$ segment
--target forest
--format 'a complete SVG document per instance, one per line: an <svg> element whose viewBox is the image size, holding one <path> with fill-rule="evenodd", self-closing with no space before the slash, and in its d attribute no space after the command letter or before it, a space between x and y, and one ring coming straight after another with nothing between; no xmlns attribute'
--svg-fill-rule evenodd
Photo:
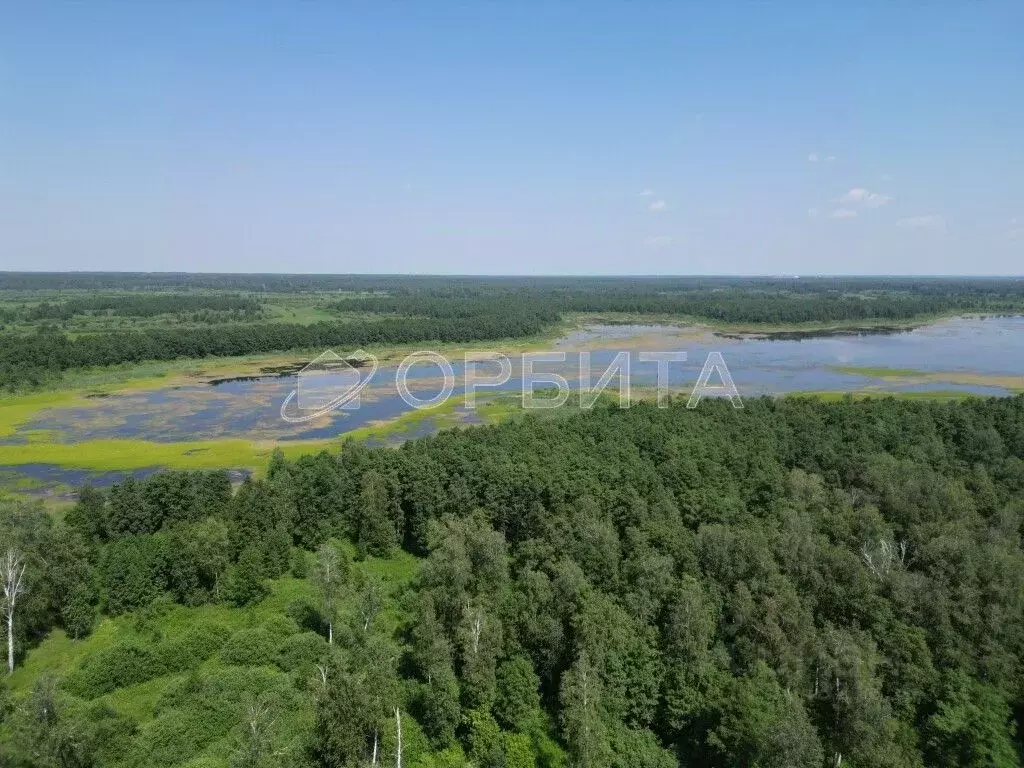
<svg viewBox="0 0 1024 768"><path fill-rule="evenodd" d="M875 291L974 296L995 294L1021 296L1024 292L1024 279L1017 277L965 277L819 276L797 277L683 276L471 276L447 275L297 274L76 272L0 272L0 290L32 292L50 291L63 292L115 290L120 291L212 291L274 293L406 293L436 291L457 294L518 290L535 291L582 290L591 291L628 291L646 293L711 290L732 288L769 292L817 293L828 292L855 293Z"/></svg>
<svg viewBox="0 0 1024 768"><path fill-rule="evenodd" d="M766 324L879 320L902 320L944 312L986 309L991 312L1013 311L1019 307L1019 299L991 296L982 299L968 295L896 295L888 292L877 295L850 295L833 292L771 293L730 288L669 293L610 290L606 291L567 290L561 291L512 291L480 296L451 296L440 292L405 296L354 298L344 299L333 305L337 310L383 312L440 317L479 314L489 309L528 307L538 312L626 313L644 315L672 315L736 323L762 323Z"/></svg>
<svg viewBox="0 0 1024 768"><path fill-rule="evenodd" d="M1024 280L1009 278L946 279L854 278L461 278L389 276L189 275L136 275L0 273L0 335L0 391L22 391L58 383L67 370L172 360L427 342L444 344L534 337L552 331L569 317L583 315L671 317L736 326L770 327L809 324L835 324L856 328L862 324L901 323L953 313L1011 313L1024 311ZM61 324L82 316L115 318L121 325L65 329ZM290 307L299 298L309 314L301 321L269 312L279 301ZM117 295L87 294L88 290L105 290L119 285ZM166 318L151 325L141 320Z"/></svg>
<svg viewBox="0 0 1024 768"><path fill-rule="evenodd" d="M75 335L45 328L30 334L0 334L0 390L27 389L56 381L62 372L73 368L106 366L147 361L236 356L280 351L389 345L426 341L453 343L529 336L538 333L558 317L550 313L516 312L512 314L492 313L462 317L382 319L327 323L253 323L184 328L158 328Z"/></svg>
<svg viewBox="0 0 1024 768"><path fill-rule="evenodd" d="M53 303L45 301L25 309L24 318L29 321L54 320L67 320L75 316L90 313L105 313L120 317L150 317L164 313L177 314L207 310L212 313L223 312L233 312L243 315L259 316L260 302L253 297L228 294L141 293L124 295L80 297Z"/></svg>
<svg viewBox="0 0 1024 768"><path fill-rule="evenodd" d="M224 472L165 472L100 490L86 487L61 520L31 501L0 501L0 543L15 674L0 691L0 766L317 766L668 768L676 766L786 768L903 768L1021 766L1024 707L1024 397L957 400L760 398L738 411L724 401L599 407L557 419L521 418L497 425L441 432L389 450L348 442L339 453L272 459L265 472L233 488Z"/></svg>

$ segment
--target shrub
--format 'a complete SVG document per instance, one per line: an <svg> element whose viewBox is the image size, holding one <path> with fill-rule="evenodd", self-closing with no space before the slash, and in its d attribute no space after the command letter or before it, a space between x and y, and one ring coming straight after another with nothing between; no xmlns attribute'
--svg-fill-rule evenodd
<svg viewBox="0 0 1024 768"><path fill-rule="evenodd" d="M263 578L261 554L253 547L247 547L241 554L237 563L230 572L226 592L227 600L236 606L242 607L260 602L269 594L269 589Z"/></svg>
<svg viewBox="0 0 1024 768"><path fill-rule="evenodd" d="M306 552L300 548L295 548L293 552L291 570L292 574L295 578L302 579L307 578L309 573L308 558Z"/></svg>
<svg viewBox="0 0 1024 768"><path fill-rule="evenodd" d="M285 615L273 615L261 624L261 627L276 637L282 639L300 632L300 628L295 620Z"/></svg>
<svg viewBox="0 0 1024 768"><path fill-rule="evenodd" d="M151 649L127 643L123 643L96 652L87 657L79 669L72 673L67 682L67 687L70 692L83 698L91 699L117 689L146 681L163 674L167 671L159 657Z"/></svg>
<svg viewBox="0 0 1024 768"><path fill-rule="evenodd" d="M94 702L84 713L88 723L89 740L95 745L95 750L103 765L116 762L128 754L136 738L137 724L132 718L120 714L106 702Z"/></svg>
<svg viewBox="0 0 1024 768"><path fill-rule="evenodd" d="M160 697L156 706L157 716L168 710L177 708L207 711L211 716L221 718L232 727L237 724L243 703L247 696L252 697L268 691L286 689L290 687L288 678L279 671L261 668L249 668L232 666L204 668L191 673L188 677L169 686Z"/></svg>
<svg viewBox="0 0 1024 768"><path fill-rule="evenodd" d="M263 668L215 667L195 671L185 679L171 684L158 699L155 708L155 719L143 728L135 745L135 752L127 764L158 768L185 763L195 768L209 765L198 757L211 744L225 739L243 718L246 702L264 694L272 697L279 712L293 711L298 705L297 697L289 694L288 678L280 672Z"/></svg>
<svg viewBox="0 0 1024 768"><path fill-rule="evenodd" d="M326 622L315 604L308 598L299 598L288 603L285 612L301 629L322 634L326 633Z"/></svg>
<svg viewBox="0 0 1024 768"><path fill-rule="evenodd" d="M184 768L225 768L225 761L210 757L199 757L190 761L184 765Z"/></svg>
<svg viewBox="0 0 1024 768"><path fill-rule="evenodd" d="M416 764L417 768L463 768L467 764L465 756L460 746L456 745L437 753L424 755Z"/></svg>
<svg viewBox="0 0 1024 768"><path fill-rule="evenodd" d="M221 649L220 657L224 663L239 666L262 666L274 664L277 656L278 639L264 628L243 629L233 635Z"/></svg>
<svg viewBox="0 0 1024 768"><path fill-rule="evenodd" d="M180 671L194 668L207 659L213 656L227 641L232 635L231 630L221 624L209 623L196 626L180 637L163 643L157 649L157 654L168 671Z"/></svg>
<svg viewBox="0 0 1024 768"><path fill-rule="evenodd" d="M300 675L310 675L314 672L316 664L320 663L327 653L328 645L321 635L311 632L303 632L289 637L281 644L277 657L277 666L287 672Z"/></svg>
<svg viewBox="0 0 1024 768"><path fill-rule="evenodd" d="M164 713L144 728L137 743L137 763L149 766L171 766L193 757L203 750L205 746L223 735L228 728L228 724L215 717L210 717L211 712L195 709L176 709Z"/></svg>
<svg viewBox="0 0 1024 768"><path fill-rule="evenodd" d="M514 733L504 733L504 740L505 764L506 768L533 768L536 764L536 756L534 752L530 737L524 734Z"/></svg>
<svg viewBox="0 0 1024 768"><path fill-rule="evenodd" d="M61 623L70 637L77 639L87 636L91 631L95 618L94 591L90 584L84 583L78 583L71 586L70 590L60 606L60 613Z"/></svg>

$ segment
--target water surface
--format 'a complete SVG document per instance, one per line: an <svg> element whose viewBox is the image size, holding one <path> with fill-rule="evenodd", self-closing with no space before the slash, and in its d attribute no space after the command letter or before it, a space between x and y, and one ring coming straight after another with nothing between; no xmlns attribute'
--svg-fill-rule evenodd
<svg viewBox="0 0 1024 768"><path fill-rule="evenodd" d="M641 352L686 351L688 361L669 365L669 386L683 390L693 386L709 352L720 351L740 392L746 396L804 391L961 391L984 395L1010 395L1006 387L983 381L969 383L875 376L839 371L836 367L892 368L939 373L981 374L992 377L1024 376L1024 317L1005 318L959 318L900 333L784 340L722 338L708 331L651 325L590 326L552 344L552 352L565 354L565 362L536 363L534 370L562 374L573 388L579 386L581 358L589 355L590 380L594 383L620 350L630 352L632 385L653 386L656 381L656 363L640 361ZM390 420L412 409L399 397L395 383L396 366L382 366L362 393L358 410L340 410L309 422L294 424L280 418L281 403L297 386L296 375L258 377L113 395L91 401L87 406L49 409L21 427L22 431L43 429L54 442L76 442L101 438L131 438L172 442L238 437L280 441L332 437L375 423ZM409 371L409 388L417 397L430 398L442 388L441 372L435 365L417 365ZM519 390L522 378L522 362L514 357L512 378L498 389ZM453 360L457 397L464 392L465 364ZM431 432L439 424L429 419L419 423L410 437ZM474 413L461 408L458 421L474 422ZM14 443L25 440L16 433L5 440Z"/></svg>

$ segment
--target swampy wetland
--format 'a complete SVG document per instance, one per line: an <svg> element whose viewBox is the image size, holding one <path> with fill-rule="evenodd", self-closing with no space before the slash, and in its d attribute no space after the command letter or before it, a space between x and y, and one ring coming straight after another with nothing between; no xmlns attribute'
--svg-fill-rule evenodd
<svg viewBox="0 0 1024 768"><path fill-rule="evenodd" d="M454 388L442 405L415 410L400 395L395 378L402 358L417 345L370 346L382 358L354 407L340 408L299 424L281 417L282 404L296 389L302 369L313 353L197 361L190 369L167 364L153 377L144 369L109 383L84 381L80 387L5 397L0 405L0 485L17 492L64 498L85 481L104 487L131 474L144 477L160 468L229 468L240 477L260 468L275 446L292 456L355 439L373 446L390 446L446 428L499 421L521 411L525 354L543 359L531 364L542 390L545 375L561 375L573 390L594 386L620 353L629 355L628 380L633 400L653 396L658 366L643 356L658 352L685 352L686 359L668 365L667 390L673 394L689 394L710 353L719 352L743 397L801 395L834 398L842 395L948 399L975 396L1008 396L1024 390L1024 317L1016 315L952 316L912 326L813 328L725 328L701 321L639 322L630 317L592 318L581 316L549 336L528 341L434 345L451 364ZM409 391L421 400L431 399L445 388L442 369L430 361L410 366L405 375ZM485 360L468 369L466 361L490 352L506 355L512 366L507 381L497 385L485 384L501 367ZM472 405L464 397L475 372L479 385ZM605 389L605 397L618 394L619 373ZM580 407L575 390L564 408Z"/></svg>

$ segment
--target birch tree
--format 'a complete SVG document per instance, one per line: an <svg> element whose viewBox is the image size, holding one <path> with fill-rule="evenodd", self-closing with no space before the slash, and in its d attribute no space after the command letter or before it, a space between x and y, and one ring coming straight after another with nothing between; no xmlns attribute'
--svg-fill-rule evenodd
<svg viewBox="0 0 1024 768"><path fill-rule="evenodd" d="M272 765L279 765L283 752L274 749L273 743L274 731L277 724L271 703L261 697L250 700L246 708L244 720L238 738L238 745L230 760L231 768L261 768Z"/></svg>
<svg viewBox="0 0 1024 768"><path fill-rule="evenodd" d="M17 599L25 591L24 576L26 565L20 553L12 548L8 548L0 566L0 575L3 585L3 612L6 625L8 656L8 674L12 674L14 669L14 623Z"/></svg>
<svg viewBox="0 0 1024 768"><path fill-rule="evenodd" d="M357 572L356 587L356 618L361 632L365 634L370 631L372 623L383 607L383 589L378 579L372 575Z"/></svg>
<svg viewBox="0 0 1024 768"><path fill-rule="evenodd" d="M337 619L338 609L347 577L347 563L335 547L329 543L324 543L320 548L317 555L317 562L314 578L321 600L321 606L324 616L328 623L328 638L329 644L333 645L334 633L334 625Z"/></svg>
<svg viewBox="0 0 1024 768"><path fill-rule="evenodd" d="M402 730L400 710L400 707L395 707L394 712L396 727L396 768L402 768L402 753L403 749L402 740Z"/></svg>
<svg viewBox="0 0 1024 768"><path fill-rule="evenodd" d="M471 708L489 706L492 701L496 684L495 676L497 655L501 648L502 629L500 621L493 611L489 613L478 601L466 605L461 632L462 636L461 673L465 703Z"/></svg>
<svg viewBox="0 0 1024 768"><path fill-rule="evenodd" d="M606 726L603 721L601 704L602 684L598 671L590 662L584 651L563 678L561 693L561 716L563 732L574 760L573 764L579 768L596 768L609 764L610 747L607 740Z"/></svg>

